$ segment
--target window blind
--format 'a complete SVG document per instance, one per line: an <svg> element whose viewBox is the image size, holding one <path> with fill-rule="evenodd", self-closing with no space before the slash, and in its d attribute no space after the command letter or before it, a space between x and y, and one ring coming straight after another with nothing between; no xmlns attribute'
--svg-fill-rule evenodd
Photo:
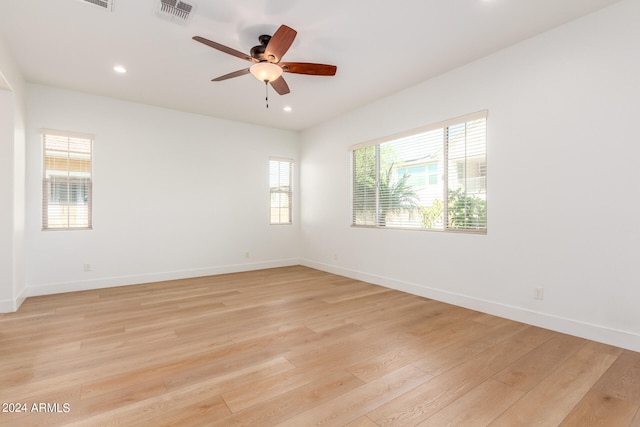
<svg viewBox="0 0 640 427"><path fill-rule="evenodd" d="M42 210L43 230L80 229L92 229L92 223L91 209L92 203L92 135L57 131L41 129L43 144L43 161Z"/></svg>
<svg viewBox="0 0 640 427"><path fill-rule="evenodd" d="M359 226L432 230L458 230L486 232L486 119L488 114L484 111L351 147L352 159L352 225Z"/></svg>

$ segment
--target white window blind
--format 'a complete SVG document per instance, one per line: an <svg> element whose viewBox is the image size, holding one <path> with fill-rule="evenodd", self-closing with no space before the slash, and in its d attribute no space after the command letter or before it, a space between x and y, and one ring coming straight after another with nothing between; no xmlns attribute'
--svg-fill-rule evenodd
<svg viewBox="0 0 640 427"><path fill-rule="evenodd" d="M270 176L269 180L270 186L270 224L292 224L292 213L293 193L292 189L293 173L293 161L286 159L269 159L269 170Z"/></svg>
<svg viewBox="0 0 640 427"><path fill-rule="evenodd" d="M359 226L432 230L457 230L486 232L486 191L486 125L487 111L478 113L351 147L352 157L352 225Z"/></svg>
<svg viewBox="0 0 640 427"><path fill-rule="evenodd" d="M43 230L86 229L92 229L92 217L91 213L92 199L92 135L56 131L41 129L43 144L43 187L42 191L43 225Z"/></svg>

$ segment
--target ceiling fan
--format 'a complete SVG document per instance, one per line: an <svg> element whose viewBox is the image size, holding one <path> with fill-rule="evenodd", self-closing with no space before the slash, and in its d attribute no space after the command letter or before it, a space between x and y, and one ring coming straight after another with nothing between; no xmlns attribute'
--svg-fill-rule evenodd
<svg viewBox="0 0 640 427"><path fill-rule="evenodd" d="M253 63L250 67L243 69L212 79L212 81L221 81L251 73L259 80L271 85L278 94L284 95L290 92L288 85L282 76L283 72L299 74L326 76L336 75L337 67L333 65L301 62L281 62L282 58L292 44L297 34L295 30L285 25L281 25L273 35L260 35L258 39L260 44L252 48L249 55L218 43L199 36L192 37L197 41L220 51Z"/></svg>

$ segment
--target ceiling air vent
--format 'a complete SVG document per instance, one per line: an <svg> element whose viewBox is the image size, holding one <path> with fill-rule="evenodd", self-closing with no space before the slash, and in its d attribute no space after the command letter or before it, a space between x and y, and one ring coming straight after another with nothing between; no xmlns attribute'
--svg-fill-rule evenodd
<svg viewBox="0 0 640 427"><path fill-rule="evenodd" d="M83 1L100 7L105 9L109 11L113 11L114 1L116 0L81 0Z"/></svg>
<svg viewBox="0 0 640 427"><path fill-rule="evenodd" d="M187 23L192 15L195 8L193 4L186 3L179 0L159 0L158 14L162 17L176 22Z"/></svg>

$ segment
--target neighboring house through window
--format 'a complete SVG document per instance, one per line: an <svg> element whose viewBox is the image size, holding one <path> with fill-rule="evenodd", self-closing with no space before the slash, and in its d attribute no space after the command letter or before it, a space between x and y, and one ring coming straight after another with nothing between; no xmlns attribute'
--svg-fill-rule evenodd
<svg viewBox="0 0 640 427"><path fill-rule="evenodd" d="M93 136L91 135L42 129L43 149L42 225L43 230L92 229L92 144Z"/></svg>

